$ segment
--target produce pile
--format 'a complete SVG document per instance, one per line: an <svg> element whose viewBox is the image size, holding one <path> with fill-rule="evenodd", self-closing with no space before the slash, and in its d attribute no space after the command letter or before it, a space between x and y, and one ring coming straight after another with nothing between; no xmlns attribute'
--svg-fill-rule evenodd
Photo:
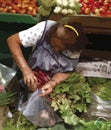
<svg viewBox="0 0 111 130"><path fill-rule="evenodd" d="M3 78L3 74L2 76L1 70L0 71L0 107L5 106L15 101L16 97L15 98L16 92L12 92L8 87L5 87L6 82L7 83L6 79ZM0 65L0 70L1 68L3 71L3 69Z"/></svg>
<svg viewBox="0 0 111 130"><path fill-rule="evenodd" d="M111 80L109 79L94 77L92 78L88 77L86 78L75 72L69 77L69 78L60 84L56 86L53 92L52 94L51 92L52 103L51 107L52 106L56 112L60 113L61 116L65 123L73 126L77 126L79 125L86 126L86 124L88 125L86 120L85 118L87 117L83 117L82 114L87 113L88 109L92 102L91 97L91 93L93 93L103 100L104 101L111 101ZM102 111L104 111L102 114L105 112L105 110ZM97 105L99 106L99 102ZM111 129L111 125L110 123L110 127ZM107 112L107 109L106 111ZM93 118L92 119L93 121Z"/></svg>
<svg viewBox="0 0 111 130"><path fill-rule="evenodd" d="M91 15L91 14L99 16L110 16L111 18L111 1L109 0L79 0L81 11L80 9L80 14L82 14Z"/></svg>
<svg viewBox="0 0 111 130"><path fill-rule="evenodd" d="M0 13L12 13L17 14L15 13L22 14L28 14L33 16L37 16L36 15L38 12L38 8L37 1L35 0L0 0Z"/></svg>
<svg viewBox="0 0 111 130"><path fill-rule="evenodd" d="M7 125L3 130L49 130L57 130L61 129L64 130L69 130L69 129L66 128L66 126L70 127L70 130L105 130L111 130L111 120L108 120L103 118L102 120L97 117L96 120L89 120L87 121L85 115L84 117L84 113L88 113L87 112L92 103L91 96L91 94L92 92L102 99L104 101L108 101L110 102L109 106L111 103L111 81L110 79L94 77L85 77L80 75L79 73L73 72L71 76L67 79L56 86L54 90L50 95L50 97L52 101L51 106L53 107L54 111L58 113L59 115L63 120L63 122L52 127L44 128L39 128L33 124L24 117L21 112L15 111L12 112L13 116L13 117L8 119L7 124ZM102 115L104 113L103 111Z"/></svg>
<svg viewBox="0 0 111 130"><path fill-rule="evenodd" d="M15 94L17 93L13 93L9 90L8 90L4 89L6 90L3 89L1 90L0 91L0 107L3 106L7 105L15 101ZM4 87L0 86L0 88L2 88Z"/></svg>
<svg viewBox="0 0 111 130"><path fill-rule="evenodd" d="M6 13L23 14L28 14L34 16L36 16L37 13L39 13L43 16L49 16L51 13L65 15L83 15L100 16L105 16L110 17L111 15L111 1L109 0L0 0L0 13Z"/></svg>
<svg viewBox="0 0 111 130"><path fill-rule="evenodd" d="M79 13L80 11L80 5L78 1L74 0L56 0L55 6L53 10L54 13L56 14L69 15L74 15Z"/></svg>
<svg viewBox="0 0 111 130"><path fill-rule="evenodd" d="M86 81L85 77L81 76L77 73L73 73L70 77L59 85L55 87L54 92L51 94L52 104L51 106L53 107L55 111L59 111L61 114L62 119L64 119L64 122L70 125L74 125L74 126L80 123L83 123L83 120L80 119L78 115L77 117L77 113L80 113L87 112L87 108L88 106L91 102L90 98L90 94L91 90L88 83Z"/></svg>
<svg viewBox="0 0 111 130"><path fill-rule="evenodd" d="M2 130L36 130L37 126L36 126L30 122L30 121L25 118L27 117L24 117L22 113L18 111L14 111L12 112L13 116L13 117L10 118L9 116L7 120L7 125L5 127L4 126Z"/></svg>
<svg viewBox="0 0 111 130"><path fill-rule="evenodd" d="M45 0L47 1L40 0L41 2L40 12L43 16L47 16L51 14L51 13L64 15L79 15L77 14L82 15L80 14L84 15L99 16L105 16L110 17L111 15L111 1L109 0L52 0L50 3L50 0Z"/></svg>

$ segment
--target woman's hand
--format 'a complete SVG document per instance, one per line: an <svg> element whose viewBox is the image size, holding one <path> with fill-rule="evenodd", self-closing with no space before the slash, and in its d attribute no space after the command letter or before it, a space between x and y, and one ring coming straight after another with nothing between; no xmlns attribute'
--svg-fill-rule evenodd
<svg viewBox="0 0 111 130"><path fill-rule="evenodd" d="M70 76L70 73L58 73L54 75L49 82L45 84L42 88L42 94L39 95L41 96L45 96L51 93L52 92L54 87L58 84L66 79Z"/></svg>
<svg viewBox="0 0 111 130"><path fill-rule="evenodd" d="M23 75L23 79L25 84L28 86L31 91L35 91L37 88L37 80L35 76L34 75L34 74L31 69L28 65L26 60L23 54L21 47L22 46L21 41L19 37L19 33L13 35L9 37L8 36L7 42L12 55L15 60L15 61L17 64Z"/></svg>
<svg viewBox="0 0 111 130"><path fill-rule="evenodd" d="M30 91L34 92L37 88L37 79L33 72L34 71L27 72L29 71L27 71L23 73L23 78L24 82L28 87Z"/></svg>
<svg viewBox="0 0 111 130"><path fill-rule="evenodd" d="M45 96L49 94L53 91L53 89L56 84L54 81L50 80L49 82L45 84L42 88L42 94L39 95L41 96Z"/></svg>

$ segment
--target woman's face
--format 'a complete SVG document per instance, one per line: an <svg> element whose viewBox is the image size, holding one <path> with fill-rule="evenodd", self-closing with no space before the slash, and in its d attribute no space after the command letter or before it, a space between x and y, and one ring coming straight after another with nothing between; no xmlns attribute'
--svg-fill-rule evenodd
<svg viewBox="0 0 111 130"><path fill-rule="evenodd" d="M58 52L59 51L70 50L74 48L74 44L76 41L74 33L72 31L68 33L66 32L64 27L59 27L55 33L52 37L51 40L51 44L53 47L54 51Z"/></svg>

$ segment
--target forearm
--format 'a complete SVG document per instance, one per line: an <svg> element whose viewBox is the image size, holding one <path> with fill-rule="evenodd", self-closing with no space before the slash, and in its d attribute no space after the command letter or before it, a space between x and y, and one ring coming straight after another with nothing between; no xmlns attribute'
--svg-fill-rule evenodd
<svg viewBox="0 0 111 130"><path fill-rule="evenodd" d="M8 38L7 42L11 53L15 61L20 69L24 74L25 71L29 71L30 69L24 57L22 52L20 43L19 38L16 38L19 36L16 35L11 36L10 38Z"/></svg>
<svg viewBox="0 0 111 130"><path fill-rule="evenodd" d="M10 36L7 40L8 45L13 57L17 64L23 75L23 79L25 84L28 86L29 90L34 91L37 89L37 79L30 67L28 65L26 59L25 59L23 54L22 51L21 46L21 42L19 38L19 35L17 34L13 34L15 35Z"/></svg>
<svg viewBox="0 0 111 130"><path fill-rule="evenodd" d="M18 47L18 51L17 49L16 53L13 53L13 51L12 51L12 55L14 59L22 73L25 73L31 70L28 65L27 62L22 53L21 50L20 51Z"/></svg>
<svg viewBox="0 0 111 130"><path fill-rule="evenodd" d="M72 73L58 73L56 74L51 78L49 82L50 82L53 88L58 84L59 84L63 81L67 79L71 74Z"/></svg>
<svg viewBox="0 0 111 130"><path fill-rule="evenodd" d="M51 78L49 82L45 84L42 88L42 94L40 94L40 96L44 96L50 94L53 90L54 87L58 84L59 84L70 76L71 73L58 73L56 74Z"/></svg>

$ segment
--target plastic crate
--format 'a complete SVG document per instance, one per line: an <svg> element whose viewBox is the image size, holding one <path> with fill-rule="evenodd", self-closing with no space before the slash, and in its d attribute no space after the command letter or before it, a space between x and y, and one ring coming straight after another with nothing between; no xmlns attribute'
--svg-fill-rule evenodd
<svg viewBox="0 0 111 130"><path fill-rule="evenodd" d="M10 22L22 23L31 24L35 24L40 21L40 15L38 12L34 18L32 15L26 14L19 14L15 13L17 14L9 13L0 13L0 21L3 22L7 22L12 23Z"/></svg>

